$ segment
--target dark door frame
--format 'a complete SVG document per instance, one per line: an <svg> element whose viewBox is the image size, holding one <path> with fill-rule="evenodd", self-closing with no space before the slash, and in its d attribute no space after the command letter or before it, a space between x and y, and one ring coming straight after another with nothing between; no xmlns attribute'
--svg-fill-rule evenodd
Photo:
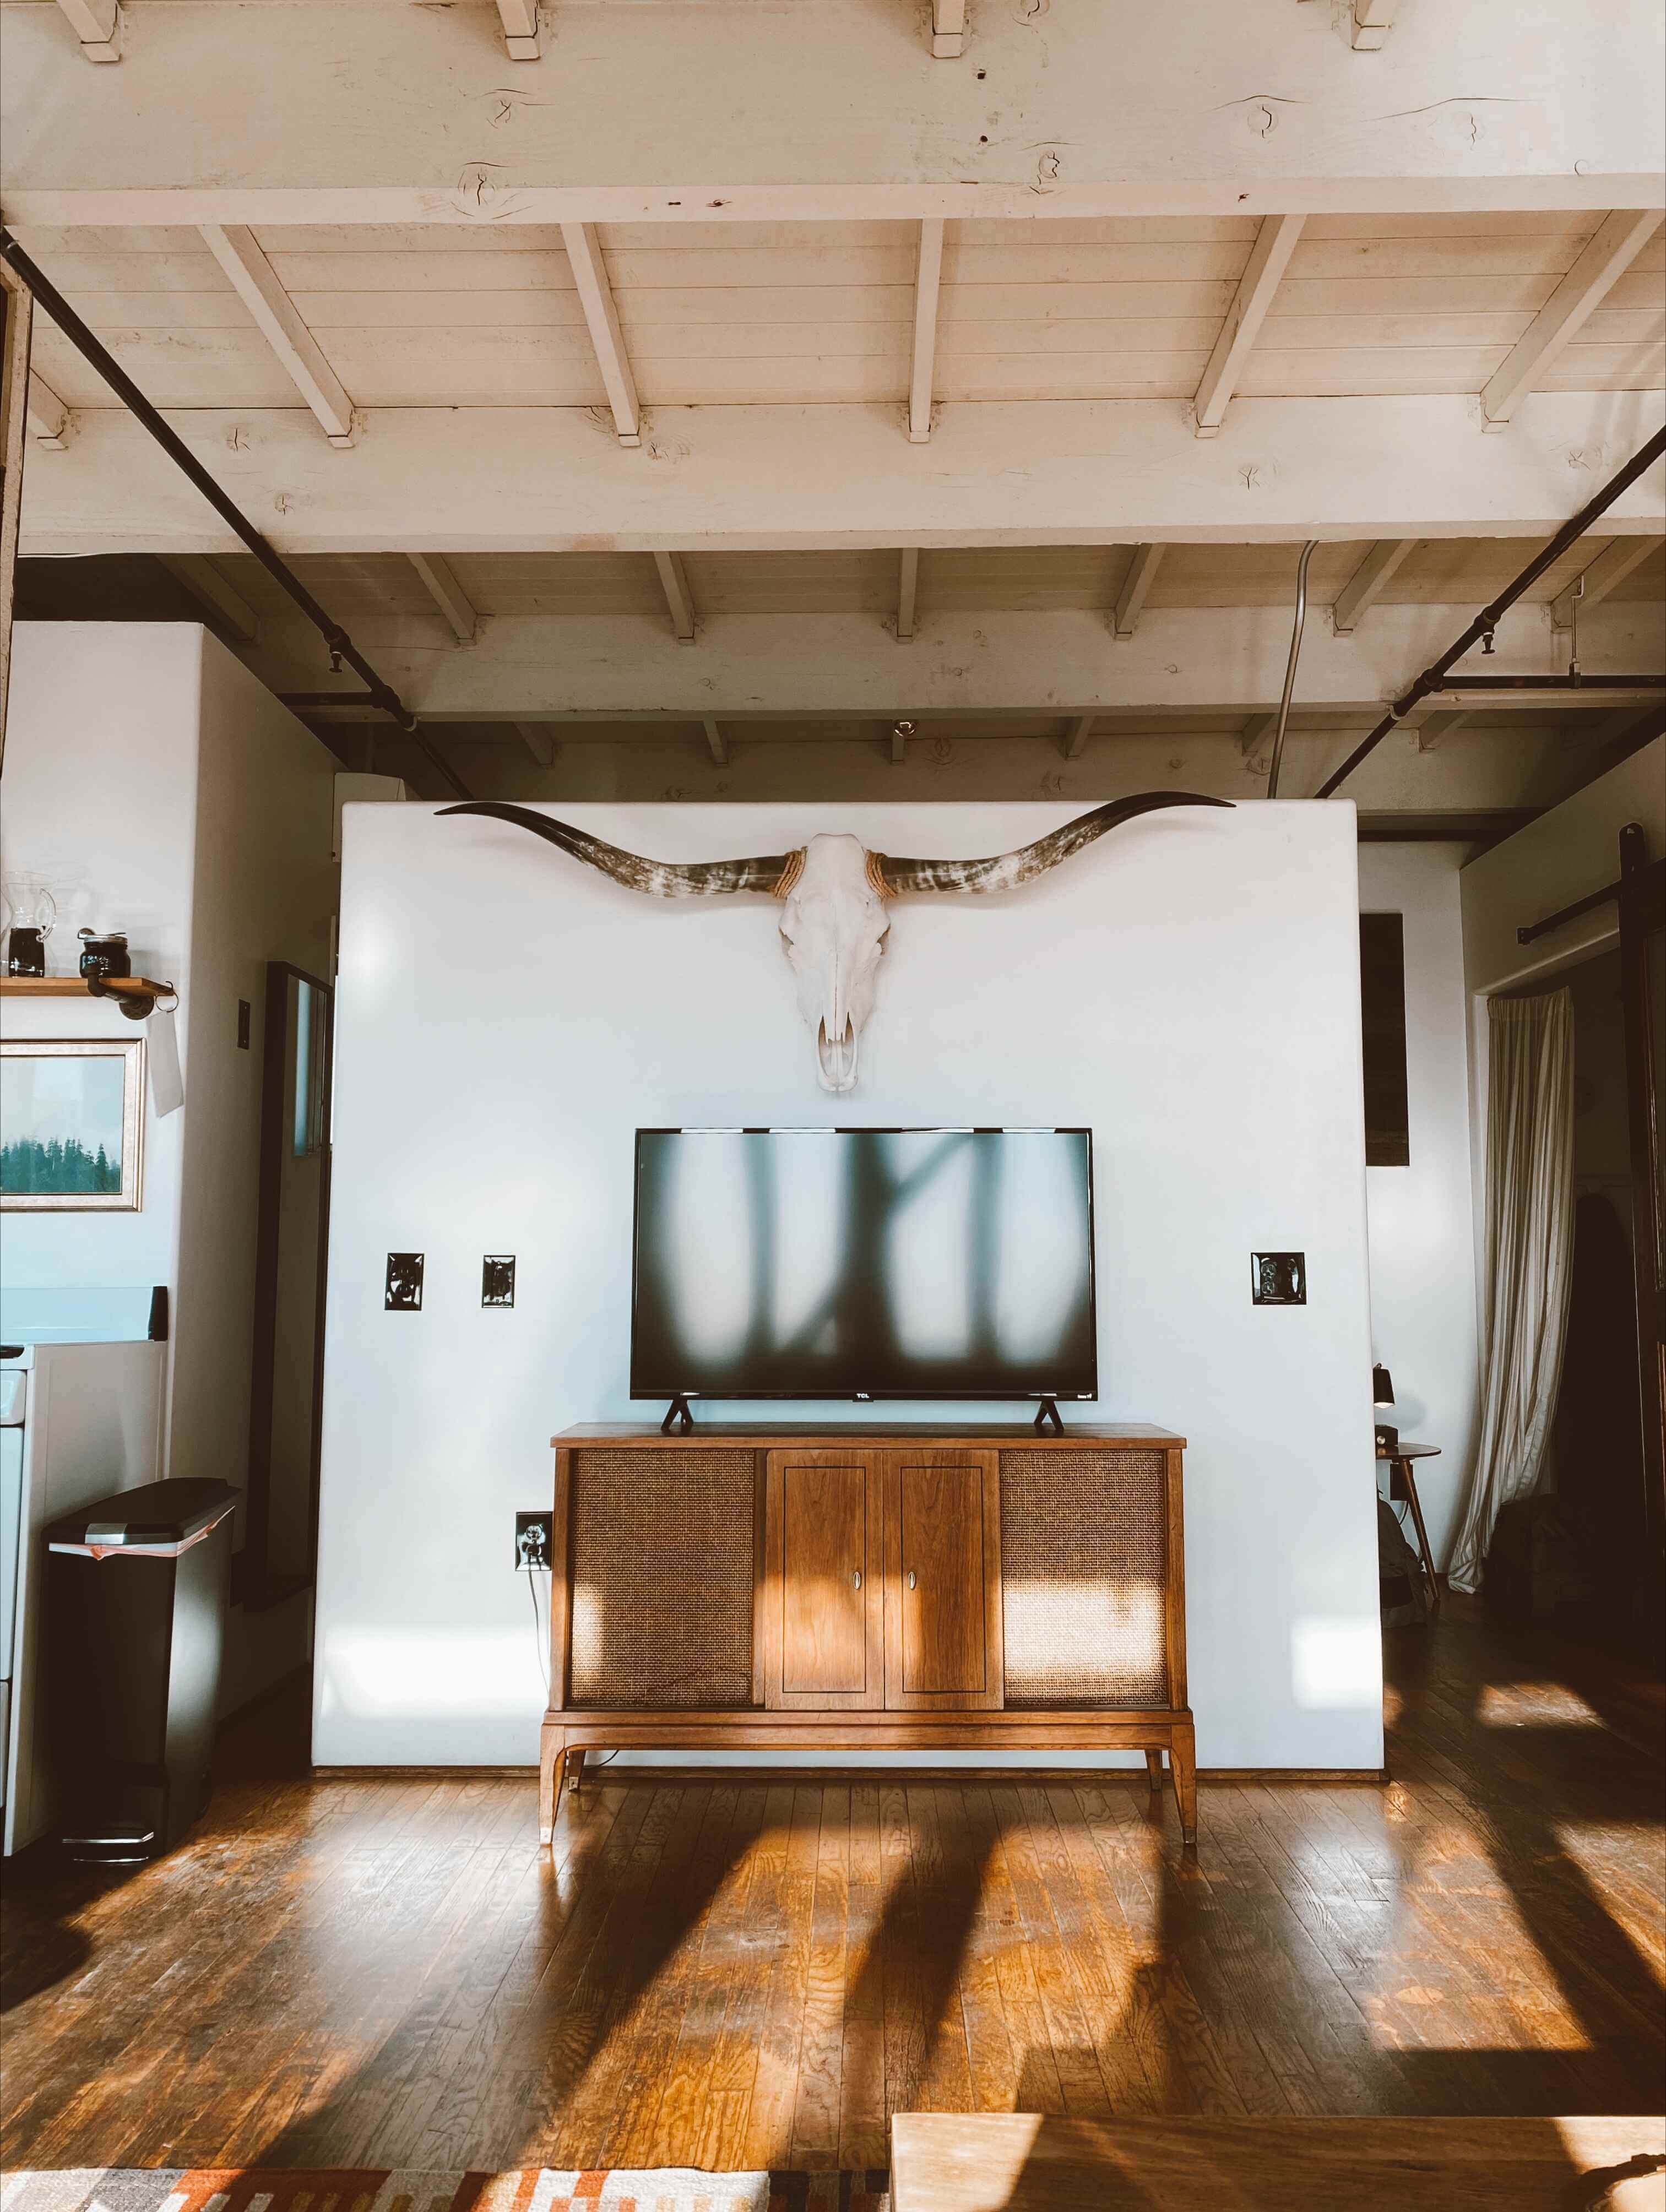
<svg viewBox="0 0 1666 2212"><path fill-rule="evenodd" d="M266 963L249 1433L243 1550L240 1555L236 1595L252 1611L268 1607L313 1583L316 1575L323 1401L324 1355L331 1158L331 1117L333 991L325 981L287 961ZM276 1327L283 1168L289 1123L286 1098L289 1058L289 988L291 981L306 983L321 996L325 1015L321 1023L323 1130L321 1145L318 1267L313 1392L310 1425L307 1566L304 1575L276 1576L271 1565L271 1425L275 1399Z"/></svg>

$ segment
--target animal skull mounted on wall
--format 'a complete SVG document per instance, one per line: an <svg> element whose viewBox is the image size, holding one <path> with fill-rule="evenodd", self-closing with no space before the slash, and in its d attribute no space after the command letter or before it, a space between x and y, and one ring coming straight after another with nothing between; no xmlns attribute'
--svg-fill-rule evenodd
<svg viewBox="0 0 1666 2212"><path fill-rule="evenodd" d="M1014 852L970 860L900 858L873 853L848 834L819 834L788 854L690 864L656 861L626 851L533 810L503 802L473 802L441 810L444 814L483 816L514 822L629 888L662 898L713 897L746 892L768 894L781 903L780 933L796 978L800 1008L814 1038L818 1081L830 1093L846 1093L855 1088L861 1035L872 1007L890 922L889 901L903 893L970 894L1013 890L1073 854L1109 830L1144 812L1177 805L1230 805L1232 802L1183 793L1155 792L1110 801Z"/></svg>

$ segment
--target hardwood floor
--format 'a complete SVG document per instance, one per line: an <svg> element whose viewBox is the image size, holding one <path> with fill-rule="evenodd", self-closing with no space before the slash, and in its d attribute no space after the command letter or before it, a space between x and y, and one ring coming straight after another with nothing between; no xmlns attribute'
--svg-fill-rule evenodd
<svg viewBox="0 0 1666 2212"><path fill-rule="evenodd" d="M1097 1783L623 1783L593 1767L562 1816L554 1864L537 1851L532 1780L311 1780L290 1717L273 1707L227 1746L211 1813L183 1850L131 1877L15 1869L3 1908L3 2162L16 2165L882 2166L890 2110L1029 2110L1069 2116L1634 2112L1662 2105L1663 1820L1659 1690L1596 1654L1499 1632L1457 1601L1434 1627L1394 1636L1388 1786L1202 1785L1200 1854L1183 1857L1170 1802L1149 1799L1144 1774Z"/></svg>

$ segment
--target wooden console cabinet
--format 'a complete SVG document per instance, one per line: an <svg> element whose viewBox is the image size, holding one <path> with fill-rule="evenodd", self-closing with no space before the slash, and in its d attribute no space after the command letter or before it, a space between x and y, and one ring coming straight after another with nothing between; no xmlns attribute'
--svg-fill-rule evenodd
<svg viewBox="0 0 1666 2212"><path fill-rule="evenodd" d="M857 1751L1047 1750L1060 1758L1112 1747L1143 1748L1154 1789L1166 1749L1184 1841L1195 1842L1195 1730L1186 1692L1182 1491L1184 1438L1145 1425L1087 1425L1046 1435L1027 1425L800 1427L749 1423L669 1436L621 1424L575 1428L556 1437L550 1696L541 1736L540 1837L550 1841L563 1784L576 1782L587 1752L629 1748Z"/></svg>

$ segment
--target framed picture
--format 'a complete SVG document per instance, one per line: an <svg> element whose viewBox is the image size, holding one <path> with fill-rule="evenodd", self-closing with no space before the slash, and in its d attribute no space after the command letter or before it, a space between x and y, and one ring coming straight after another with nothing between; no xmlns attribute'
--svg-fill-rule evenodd
<svg viewBox="0 0 1666 2212"><path fill-rule="evenodd" d="M0 1041L0 1211L137 1211L142 1206L144 1040L29 1040Z"/></svg>

